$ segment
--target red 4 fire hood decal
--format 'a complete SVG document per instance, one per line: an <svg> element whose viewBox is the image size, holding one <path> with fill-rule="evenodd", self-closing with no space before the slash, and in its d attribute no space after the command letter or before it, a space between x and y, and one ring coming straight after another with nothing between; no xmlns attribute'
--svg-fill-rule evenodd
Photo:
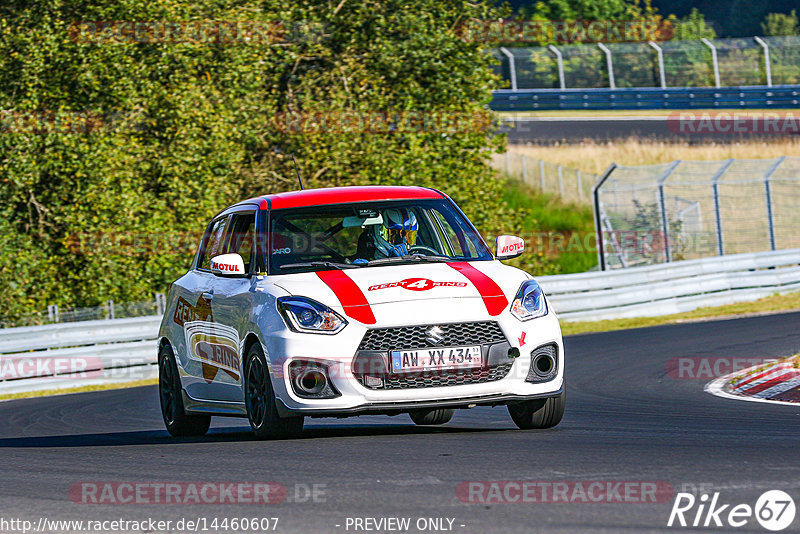
<svg viewBox="0 0 800 534"><path fill-rule="evenodd" d="M344 271L338 270L318 271L317 276L333 291L343 308L346 315L351 318L368 325L376 324L376 320L368 301L360 288ZM488 276L466 262L456 262L447 264L466 278L475 286L482 298L488 313L492 316L498 316L508 305L508 301L501 288Z"/></svg>
<svg viewBox="0 0 800 534"><path fill-rule="evenodd" d="M488 276L474 267L470 264L466 262L456 262L447 264L467 278L478 290L483 300L488 312L492 316L498 316L508 305L508 301L500 287Z"/></svg>

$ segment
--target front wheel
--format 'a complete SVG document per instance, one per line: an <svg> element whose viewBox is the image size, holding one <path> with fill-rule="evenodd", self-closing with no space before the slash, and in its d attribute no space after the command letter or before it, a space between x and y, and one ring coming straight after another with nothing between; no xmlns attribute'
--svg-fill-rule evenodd
<svg viewBox="0 0 800 534"><path fill-rule="evenodd" d="M565 408L565 389L558 396L545 399L537 399L508 405L508 411L516 425L521 429L544 429L556 426L561 420L563 416Z"/></svg>
<svg viewBox="0 0 800 534"><path fill-rule="evenodd" d="M248 350L245 380L245 398L248 417L251 426L257 438L261 439L293 437L301 433L303 425L303 416L297 416L281 418L277 411L276 402L266 361L260 346L256 343Z"/></svg>
<svg viewBox="0 0 800 534"><path fill-rule="evenodd" d="M165 343L159 350L158 362L159 368L159 393L162 415L166 428L171 435L176 437L189 436L203 436L208 430L210 425L211 417L206 415L187 415L183 404L182 387L174 355L170 345Z"/></svg>

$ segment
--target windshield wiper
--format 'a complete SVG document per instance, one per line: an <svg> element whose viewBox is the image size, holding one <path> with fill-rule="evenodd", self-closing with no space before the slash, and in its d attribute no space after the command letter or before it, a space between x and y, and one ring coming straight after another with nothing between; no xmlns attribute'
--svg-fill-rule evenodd
<svg viewBox="0 0 800 534"><path fill-rule="evenodd" d="M304 262L287 264L280 266L280 269L298 268L321 267L333 268L340 269L359 268L360 264L352 264L322 261L314 261L312 262Z"/></svg>
<svg viewBox="0 0 800 534"><path fill-rule="evenodd" d="M447 256L439 255L435 256L418 254L414 254L410 255L384 258L369 261L367 265L378 265L387 263L408 262L446 262L453 261L453 259Z"/></svg>

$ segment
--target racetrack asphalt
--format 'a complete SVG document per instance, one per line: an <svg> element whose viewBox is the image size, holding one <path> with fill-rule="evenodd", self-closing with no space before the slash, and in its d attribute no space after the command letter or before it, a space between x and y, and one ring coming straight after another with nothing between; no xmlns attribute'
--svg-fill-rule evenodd
<svg viewBox="0 0 800 534"><path fill-rule="evenodd" d="M570 117L504 117L501 132L507 133L509 143L553 144L565 142L572 143L590 140L597 142L622 141L632 139L643 141L656 141L698 144L713 142L728 143L776 139L778 134L732 133L734 128L724 121L719 129L708 131L710 128L694 130L679 131L676 118L667 116L610 116ZM784 139L787 135L798 134L794 131L788 131L781 134ZM697 121L704 115L699 111Z"/></svg>
<svg viewBox="0 0 800 534"><path fill-rule="evenodd" d="M666 528L674 496L658 503L536 503L468 504L456 498L456 487L463 481L660 481L676 491L697 488L719 493L721 502L754 504L761 493L778 488L800 499L800 407L744 402L711 396L702 390L706 380L675 379L667 371L667 362L674 357L781 357L800 351L800 313L785 314L580 335L566 338L567 410L561 425L551 430L518 431L503 407L466 409L441 428L416 428L407 416L369 416L347 419L308 419L301 439L262 442L252 438L245 419L215 419L209 436L193 439L172 439L162 427L156 386L0 402L0 517L56 520L145 519L279 517L277 532L386 532L390 530L354 530L351 518L409 517L413 523L419 518L451 518L458 533L553 532L650 532L688 529ZM130 482L279 482L288 489L289 500L275 505L226 504L200 505L85 504L71 500L69 491L78 483L103 481ZM766 532L753 520L743 529L700 529L704 531ZM305 488L317 485L317 502L304 502Z"/></svg>

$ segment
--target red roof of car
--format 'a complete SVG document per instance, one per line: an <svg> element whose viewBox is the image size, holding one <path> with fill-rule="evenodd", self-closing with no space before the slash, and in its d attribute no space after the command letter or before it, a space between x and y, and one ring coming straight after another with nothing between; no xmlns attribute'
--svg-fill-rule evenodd
<svg viewBox="0 0 800 534"><path fill-rule="evenodd" d="M444 198L444 194L433 189L416 186L346 186L301 190L262 196L245 202L258 201L262 209L279 209L358 202L390 200L427 199Z"/></svg>

